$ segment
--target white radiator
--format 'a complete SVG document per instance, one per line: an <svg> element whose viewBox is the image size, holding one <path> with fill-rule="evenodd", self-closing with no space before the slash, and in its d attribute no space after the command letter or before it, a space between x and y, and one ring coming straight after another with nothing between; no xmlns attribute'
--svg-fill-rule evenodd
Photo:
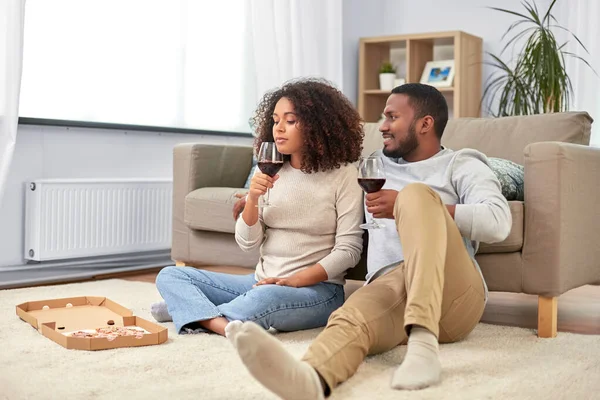
<svg viewBox="0 0 600 400"><path fill-rule="evenodd" d="M29 260L40 261L77 258L170 249L171 245L172 207L172 180L93 180L53 179L28 182L26 196L25 257Z"/></svg>

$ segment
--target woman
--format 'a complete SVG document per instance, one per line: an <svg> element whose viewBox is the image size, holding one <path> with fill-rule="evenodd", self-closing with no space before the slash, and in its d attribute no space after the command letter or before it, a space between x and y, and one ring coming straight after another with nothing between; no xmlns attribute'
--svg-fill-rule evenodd
<svg viewBox="0 0 600 400"><path fill-rule="evenodd" d="M363 219L362 192L357 183L357 170L350 163L357 161L361 154L363 133L360 116L341 92L321 80L305 79L289 82L263 97L252 120L256 133L255 148L257 152L263 142L275 142L279 152L284 155L284 165L274 179L258 171L253 175L242 216L237 220L235 236L238 245L247 252L259 246L261 255L254 274L233 275L200 270L188 267L166 267L159 273L156 283L179 333L209 331L225 335L225 328L231 320L254 321L265 329L274 328L280 331L291 331L324 326L330 314L344 302L344 274L358 263L362 249L362 231L359 226ZM258 208L259 197L267 192L270 188L270 202L276 207ZM153 307L153 316L161 322L169 318L159 304Z"/></svg>

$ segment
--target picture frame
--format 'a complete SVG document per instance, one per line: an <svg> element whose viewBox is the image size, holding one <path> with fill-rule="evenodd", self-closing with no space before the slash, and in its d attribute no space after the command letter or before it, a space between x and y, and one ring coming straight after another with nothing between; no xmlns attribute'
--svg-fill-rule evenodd
<svg viewBox="0 0 600 400"><path fill-rule="evenodd" d="M441 60L437 61L431 61L427 62L422 74L420 83L436 87L452 87L455 73L455 65L454 60Z"/></svg>

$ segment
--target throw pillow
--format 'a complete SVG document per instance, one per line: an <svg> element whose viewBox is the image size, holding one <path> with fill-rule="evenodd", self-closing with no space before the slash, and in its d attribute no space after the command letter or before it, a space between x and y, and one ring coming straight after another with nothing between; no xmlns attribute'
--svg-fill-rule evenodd
<svg viewBox="0 0 600 400"><path fill-rule="evenodd" d="M249 174L247 178L246 182L244 186L245 189L249 189L249 185L257 167L257 161L255 157L253 157L252 162L252 166Z"/></svg>
<svg viewBox="0 0 600 400"><path fill-rule="evenodd" d="M524 201L524 167L509 160L498 158L488 157L490 167L497 177L501 185L502 193L508 201L513 200Z"/></svg>

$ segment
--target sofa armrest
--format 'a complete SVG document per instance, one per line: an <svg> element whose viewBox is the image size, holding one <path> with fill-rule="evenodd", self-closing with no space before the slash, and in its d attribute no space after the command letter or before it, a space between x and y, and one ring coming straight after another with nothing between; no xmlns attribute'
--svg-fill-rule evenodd
<svg viewBox="0 0 600 400"><path fill-rule="evenodd" d="M173 178L174 186L183 198L191 191L204 187L243 187L251 168L252 162L252 148L247 146L212 145L189 143L175 145L173 157Z"/></svg>
<svg viewBox="0 0 600 400"><path fill-rule="evenodd" d="M525 224L523 252L523 290L527 293L551 297L557 296L571 289L587 284L600 281L600 211L599 207L600 191L600 148L557 142L541 142L528 145L525 149Z"/></svg>
<svg viewBox="0 0 600 400"><path fill-rule="evenodd" d="M175 146L173 156L173 211L172 259L179 261L189 261L189 240L190 230L184 222L185 198L190 192L203 187L225 187L242 188L251 169L252 161L252 147L246 146L212 145L192 143L186 143Z"/></svg>

